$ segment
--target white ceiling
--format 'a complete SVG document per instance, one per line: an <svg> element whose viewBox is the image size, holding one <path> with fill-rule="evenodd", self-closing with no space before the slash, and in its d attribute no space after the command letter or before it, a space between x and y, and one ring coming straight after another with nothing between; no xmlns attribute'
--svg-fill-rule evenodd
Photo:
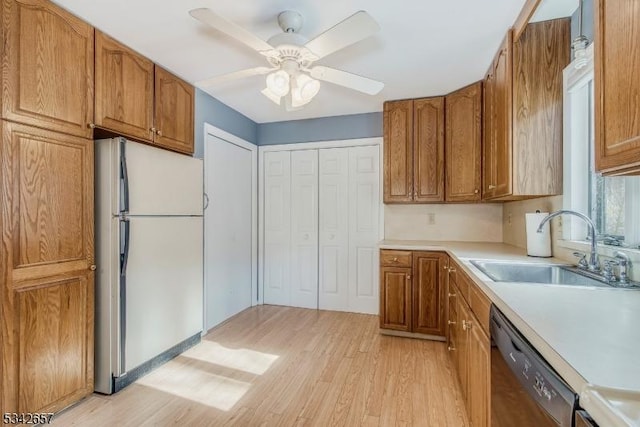
<svg viewBox="0 0 640 427"><path fill-rule="evenodd" d="M208 90L214 97L259 123L381 111L384 100L441 95L481 79L507 29L514 22L525 0L407 0L401 1L379 0L172 0L54 0L60 5L191 83L221 74L267 64L265 59L242 44L196 21L187 13L192 8L207 7L266 40L281 31L276 20L278 13L286 9L298 10L306 20L300 32L310 39L359 10L366 10L378 21L382 29L378 34L323 59L319 63L385 82L385 88L375 97L325 83L316 98L302 110L288 113L259 93L264 86L264 76L255 76Z"/></svg>

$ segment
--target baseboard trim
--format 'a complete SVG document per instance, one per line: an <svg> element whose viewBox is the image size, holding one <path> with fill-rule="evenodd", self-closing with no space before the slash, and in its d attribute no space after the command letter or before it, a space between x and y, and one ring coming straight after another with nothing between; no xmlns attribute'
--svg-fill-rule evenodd
<svg viewBox="0 0 640 427"><path fill-rule="evenodd" d="M129 385L177 356L197 344L201 342L201 333L197 333L155 357L128 372L122 376L118 377L113 377L112 389L112 393L116 393Z"/></svg>

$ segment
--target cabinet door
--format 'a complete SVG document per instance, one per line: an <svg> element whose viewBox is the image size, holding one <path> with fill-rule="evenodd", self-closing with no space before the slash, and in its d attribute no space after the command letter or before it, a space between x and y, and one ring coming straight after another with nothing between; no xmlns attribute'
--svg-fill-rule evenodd
<svg viewBox="0 0 640 427"><path fill-rule="evenodd" d="M640 107L638 103L640 98L640 80L637 73L640 56L640 47L637 34L640 29L640 9L637 2L625 0L603 0L595 2L595 106L595 134L596 142L595 159L597 171L615 173L632 173L637 174L640 170Z"/></svg>
<svg viewBox="0 0 640 427"><path fill-rule="evenodd" d="M413 177L414 181L413 200L417 202L444 202L444 173L445 151L444 97L414 99L414 154Z"/></svg>
<svg viewBox="0 0 640 427"><path fill-rule="evenodd" d="M2 275L1 279L2 347L2 412L53 412L72 404L93 391L93 304L94 300L93 185L93 141L12 123L1 121L2 137L0 141L2 180L1 206L8 208L2 210Z"/></svg>
<svg viewBox="0 0 640 427"><path fill-rule="evenodd" d="M384 180L383 184L384 190L384 203L411 202L413 197L413 101L408 99L403 101L384 102Z"/></svg>
<svg viewBox="0 0 640 427"><path fill-rule="evenodd" d="M445 305L444 290L447 273L446 269L448 256L442 253L414 252L413 259L412 320L412 332L441 336L445 336L445 321L444 317Z"/></svg>
<svg viewBox="0 0 640 427"><path fill-rule="evenodd" d="M156 65L155 70L155 103L154 120L156 131L154 142L162 147L189 154L193 154L194 148L194 88L185 82Z"/></svg>
<svg viewBox="0 0 640 427"><path fill-rule="evenodd" d="M482 81L446 96L446 201L459 202L478 201L481 197L481 175L482 137L481 133L482 97Z"/></svg>
<svg viewBox="0 0 640 427"><path fill-rule="evenodd" d="M469 400L468 405L471 424L474 427L489 427L490 422L489 410L490 412L490 392L491 380L490 373L491 365L490 352L491 346L489 338L473 318L470 328L467 332L468 340L468 394Z"/></svg>
<svg viewBox="0 0 640 427"><path fill-rule="evenodd" d="M380 280L380 328L409 332L411 328L411 268L381 267Z"/></svg>
<svg viewBox="0 0 640 427"><path fill-rule="evenodd" d="M465 399L467 409L469 412L469 390L468 386L469 364L468 347L469 349L469 339L465 324L471 317L471 313L469 308L462 298L458 297L456 300L456 322L455 326L457 342L456 343L456 350L454 356L455 366L462 390L462 394Z"/></svg>
<svg viewBox="0 0 640 427"><path fill-rule="evenodd" d="M4 47L2 55L2 118L73 135L91 137L92 129L88 126L93 120L94 54L94 28L47 0L2 0L2 30Z"/></svg>
<svg viewBox="0 0 640 427"><path fill-rule="evenodd" d="M493 107L494 115L493 119L495 144L494 148L494 174L495 182L490 184L489 189L493 191L493 197L509 196L512 192L512 113L511 109L512 103L512 57L511 53L512 39L512 31L509 31L495 61L494 70L494 100Z"/></svg>
<svg viewBox="0 0 640 427"><path fill-rule="evenodd" d="M495 174L496 165L495 160L495 126L494 121L495 87L494 64L492 64L488 73L485 78L483 88L483 110L482 119L483 123L482 160L482 199L492 198L495 193L495 187L494 183L496 179Z"/></svg>
<svg viewBox="0 0 640 427"><path fill-rule="evenodd" d="M153 141L153 104L154 82L154 64L145 58L99 31L96 31L95 42L95 105L95 125L114 131L120 134L149 141Z"/></svg>

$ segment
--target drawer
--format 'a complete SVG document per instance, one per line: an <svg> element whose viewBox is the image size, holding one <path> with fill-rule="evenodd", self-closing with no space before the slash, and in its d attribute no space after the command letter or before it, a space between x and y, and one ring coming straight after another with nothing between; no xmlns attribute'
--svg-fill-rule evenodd
<svg viewBox="0 0 640 427"><path fill-rule="evenodd" d="M412 251L383 250L381 249L380 258L380 262L381 266L402 267L412 267Z"/></svg>
<svg viewBox="0 0 640 427"><path fill-rule="evenodd" d="M479 321L480 325L487 335L490 335L490 301L482 291L478 287L475 283L471 283L469 291L471 309Z"/></svg>

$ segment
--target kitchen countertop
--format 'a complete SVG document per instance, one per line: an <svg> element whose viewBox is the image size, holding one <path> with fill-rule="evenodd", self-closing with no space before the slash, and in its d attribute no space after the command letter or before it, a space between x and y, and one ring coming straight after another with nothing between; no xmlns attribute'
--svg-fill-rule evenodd
<svg viewBox="0 0 640 427"><path fill-rule="evenodd" d="M541 258L527 257L524 249L501 243L443 242L384 240L378 245L382 249L395 249L444 251L459 261L468 274L541 354L581 397L581 404L601 426L640 426L640 290L596 288L528 283L493 282L468 261L472 259L508 260L547 263L552 262L567 263L554 258Z"/></svg>

